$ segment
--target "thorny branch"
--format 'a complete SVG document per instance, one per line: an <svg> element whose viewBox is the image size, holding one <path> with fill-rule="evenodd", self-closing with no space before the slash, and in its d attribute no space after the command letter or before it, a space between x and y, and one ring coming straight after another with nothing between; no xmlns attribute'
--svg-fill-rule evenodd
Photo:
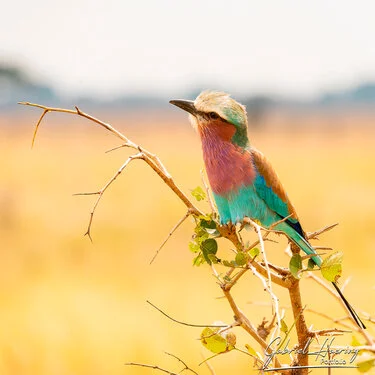
<svg viewBox="0 0 375 375"><path fill-rule="evenodd" d="M185 371L185 370L190 372L196 375L198 375L198 373L192 369L181 359L175 355L167 352L164 353L174 358L180 363L184 366L184 368L178 372L173 372L155 365L151 365L140 363L133 362L125 363L126 366L134 366L150 368L156 370L166 373L170 375L179 375Z"/></svg>
<svg viewBox="0 0 375 375"><path fill-rule="evenodd" d="M234 314L235 322L232 326L239 325L255 339L267 355L273 350L266 342L264 336L268 335L269 331L261 336L257 330L237 305L230 291L249 270L260 279L266 289L270 293L276 314L277 324L276 330L280 330L280 320L278 300L272 291L271 282L286 288L289 292L298 340L298 347L302 348L310 337L315 337L330 334L338 334L345 331L334 329L330 329L315 331L308 329L305 320L304 313L305 309L302 305L299 284L299 280L295 279L288 270L278 267L267 262L264 249L264 242L273 230L268 230L255 226L259 238L251 247L246 248L235 226L231 225L218 226L219 234L230 241L235 246L236 252L245 252L258 244L262 247L263 263L251 258L247 264L234 275L235 267L230 268L220 286ZM140 159L147 163L154 171L187 207L187 212L172 229L156 253L154 258L179 226L191 215L197 217L203 214L189 199L175 183L165 167L158 157L129 139L110 125L82 111L77 107L73 110L49 107L27 102L22 102L18 104L39 108L43 111L36 124L32 144L34 145L36 136L43 119L50 112L57 112L78 115L103 127L125 143L115 148L125 147L133 149L136 153L130 156L109 181L99 191L88 193L81 193L77 195L99 195L90 213L89 223L86 233L91 240L91 228L95 211L104 193L128 165L133 160ZM279 358L275 355L273 359L276 371L288 374L307 374L308 355L299 353L294 359L292 366L301 366L300 368L282 367ZM355 328L365 337L367 345L363 346L364 350L374 351L375 345L374 340L367 332ZM177 374L157 366L131 362L126 365L151 368L172 375ZM338 224L333 224L307 235L308 239L316 239L321 234L331 229ZM168 318L178 323L192 326L209 327L209 325L193 325L175 320L167 314L148 301L151 305ZM310 273L309 277L318 282L330 292L337 297L321 280ZM178 357L171 355L185 366L178 374L187 370L197 374L192 370ZM330 318L333 322L337 322L348 328L346 323ZM214 206L208 191L209 202L213 210ZM298 248L291 246L292 252L299 252ZM207 191L207 183L203 182ZM224 325L224 329L229 327Z"/></svg>
<svg viewBox="0 0 375 375"><path fill-rule="evenodd" d="M120 139L125 142L121 147L127 147L135 150L137 154L130 157L123 165L111 180L98 192L83 194L88 195L98 194L99 198L95 204L90 215L89 225L86 234L90 235L90 231L95 210L103 193L108 187L114 181L129 162L136 158L144 160L159 176L182 201L193 215L202 215L203 213L193 204L176 184L158 157L129 139L124 135L109 124L102 121L82 111L77 107L73 110L49 107L28 102L19 102L19 104L39 108L43 110L43 112L36 125L33 137L32 146L35 142L35 138L43 119L48 112L58 112L81 116L103 127Z"/></svg>
<svg viewBox="0 0 375 375"><path fill-rule="evenodd" d="M187 323L176 319L172 317L159 308L149 301L146 302L149 304L163 315L167 317L169 319L176 323L187 326L192 327L204 328L208 327L219 328L228 328L228 325L213 325L197 324Z"/></svg>

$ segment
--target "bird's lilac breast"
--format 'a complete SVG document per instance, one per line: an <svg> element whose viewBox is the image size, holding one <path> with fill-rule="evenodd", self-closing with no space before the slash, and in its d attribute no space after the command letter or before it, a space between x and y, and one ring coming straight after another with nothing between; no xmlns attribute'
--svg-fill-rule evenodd
<svg viewBox="0 0 375 375"><path fill-rule="evenodd" d="M256 173L250 152L244 150L230 142L212 134L204 134L202 137L202 144L204 160L209 181L213 192L218 195L227 196L231 193L238 191L241 187L251 185L256 177Z"/></svg>

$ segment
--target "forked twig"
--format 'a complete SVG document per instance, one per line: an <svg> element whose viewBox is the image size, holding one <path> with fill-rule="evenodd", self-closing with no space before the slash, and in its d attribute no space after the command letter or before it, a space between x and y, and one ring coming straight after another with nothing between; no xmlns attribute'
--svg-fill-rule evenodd
<svg viewBox="0 0 375 375"><path fill-rule="evenodd" d="M198 373L190 368L183 360L175 355L168 352L166 352L164 353L174 358L184 365L186 367L179 372L181 373L185 370L186 370L190 371L196 375L198 375Z"/></svg>
<svg viewBox="0 0 375 375"><path fill-rule="evenodd" d="M119 169L116 173L103 187L103 188L96 192L76 193L73 195L98 195L98 197L96 201L93 206L91 213L90 211L90 215L89 224L87 230L85 233L90 239L92 241L91 233L91 229L93 218L94 215L97 207L104 193L108 188L116 179L122 172L130 162L136 159L144 159L144 154L142 153L138 153L138 154L130 156L128 158L125 162Z"/></svg>
<svg viewBox="0 0 375 375"><path fill-rule="evenodd" d="M96 208L104 192L117 177L130 161L137 159L142 159L148 164L181 200L187 207L191 213L198 216L203 214L187 197L175 183L171 176L163 164L157 156L132 141L123 134L114 128L109 124L98 119L82 111L77 107L73 110L50 107L28 102L19 102L19 104L38 108L42 109L43 111L36 124L34 132L32 144L34 144L38 130L46 114L50 112L58 112L81 116L103 127L126 143L119 147L128 147L137 151L137 154L129 157L116 174L101 190L93 193L81 193L75 195L99 195L90 214L88 229L85 234L91 239L91 226Z"/></svg>

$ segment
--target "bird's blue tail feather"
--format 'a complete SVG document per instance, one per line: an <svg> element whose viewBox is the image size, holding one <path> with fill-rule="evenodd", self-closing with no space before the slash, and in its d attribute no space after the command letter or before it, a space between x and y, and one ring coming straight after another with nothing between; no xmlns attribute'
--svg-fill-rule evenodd
<svg viewBox="0 0 375 375"><path fill-rule="evenodd" d="M285 222L281 222L274 227L274 229L282 232L286 234L290 240L294 243L304 252L308 255L315 254L317 254L315 250L308 241L304 238L297 232L287 223ZM320 267L322 263L322 258L318 255L310 257L318 267Z"/></svg>

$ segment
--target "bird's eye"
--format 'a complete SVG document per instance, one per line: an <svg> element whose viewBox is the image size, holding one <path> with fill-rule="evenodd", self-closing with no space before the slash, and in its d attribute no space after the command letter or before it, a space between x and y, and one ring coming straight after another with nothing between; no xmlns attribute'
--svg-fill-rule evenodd
<svg viewBox="0 0 375 375"><path fill-rule="evenodd" d="M219 118L218 114L214 112L210 112L208 115L210 119L214 120Z"/></svg>

